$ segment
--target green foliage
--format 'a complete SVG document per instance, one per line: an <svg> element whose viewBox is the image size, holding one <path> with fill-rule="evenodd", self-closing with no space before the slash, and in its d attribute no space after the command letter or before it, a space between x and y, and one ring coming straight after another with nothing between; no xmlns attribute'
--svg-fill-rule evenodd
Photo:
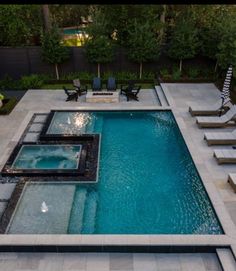
<svg viewBox="0 0 236 271"><path fill-rule="evenodd" d="M3 100L4 99L4 95L0 93L0 100Z"/></svg>
<svg viewBox="0 0 236 271"><path fill-rule="evenodd" d="M52 19L54 23L61 27L65 27L76 26L80 24L80 17L83 16L87 16L89 13L90 5L80 5L76 4L76 5L55 4L53 5L49 5L50 12L52 16Z"/></svg>
<svg viewBox="0 0 236 271"><path fill-rule="evenodd" d="M15 89L19 88L16 80L14 80L7 74L6 74L2 77L4 78L0 80L0 88L1 90L10 89Z"/></svg>
<svg viewBox="0 0 236 271"><path fill-rule="evenodd" d="M191 58L195 56L198 50L200 43L198 37L198 31L196 27L194 22L189 18L187 18L181 17L177 22L173 30L173 31L169 45L168 55L172 58L180 60Z"/></svg>
<svg viewBox="0 0 236 271"><path fill-rule="evenodd" d="M95 77L95 74L92 74L88 72L71 72L73 73L69 73L61 76L61 79L64 80L73 80L77 78L79 78L81 80L92 80L93 77Z"/></svg>
<svg viewBox="0 0 236 271"><path fill-rule="evenodd" d="M137 20L133 20L135 21L129 25L128 34L127 50L129 59L139 63L144 62L146 62L157 59L159 55L160 51L160 46L157 39L155 35L156 34L151 31L151 27L149 23L147 22L138 23Z"/></svg>
<svg viewBox="0 0 236 271"><path fill-rule="evenodd" d="M39 32L42 27L41 5L10 5L0 5L0 33L1 31L0 40L0 45L5 46L12 46L33 45L35 44L34 38L37 37Z"/></svg>
<svg viewBox="0 0 236 271"><path fill-rule="evenodd" d="M94 63L106 63L112 61L112 60L114 56L114 48L112 40L111 40L105 36L101 35L103 36L97 36L96 38L88 39L85 44L86 53L87 59L88 57L89 62Z"/></svg>
<svg viewBox="0 0 236 271"><path fill-rule="evenodd" d="M181 77L181 71L176 67L174 67L172 73L172 79L175 80L179 80Z"/></svg>
<svg viewBox="0 0 236 271"><path fill-rule="evenodd" d="M166 68L164 68L160 70L160 73L162 77L166 78L171 76L170 73L170 71Z"/></svg>
<svg viewBox="0 0 236 271"><path fill-rule="evenodd" d="M24 89L37 89L41 88L44 83L45 79L45 77L36 74L32 74L28 76L22 76L20 82L21 88Z"/></svg>
<svg viewBox="0 0 236 271"><path fill-rule="evenodd" d="M236 64L236 20L235 16L229 16L225 17L221 24L221 40L218 44L218 52L216 53L216 57L219 65L221 68L226 69L231 63L235 68Z"/></svg>
<svg viewBox="0 0 236 271"><path fill-rule="evenodd" d="M186 71L187 76L194 79L195 78L197 78L200 74L200 69L197 67L189 67Z"/></svg>
<svg viewBox="0 0 236 271"><path fill-rule="evenodd" d="M155 75L154 72L150 72L144 71L143 74L142 78L146 80L154 80L155 79Z"/></svg>
<svg viewBox="0 0 236 271"><path fill-rule="evenodd" d="M117 80L133 80L137 79L137 73L132 72L128 71L122 71L120 72L116 72L115 75Z"/></svg>
<svg viewBox="0 0 236 271"><path fill-rule="evenodd" d="M10 113L13 109L17 103L17 99L15 97L11 97L13 98L5 99L3 101L3 105L4 106L0 107L0 115L3 115L10 114Z"/></svg>
<svg viewBox="0 0 236 271"><path fill-rule="evenodd" d="M63 62L69 58L69 49L66 47L62 45L61 36L59 31L57 27L53 27L50 32L46 32L41 35L42 49L42 54L43 60L50 64L59 64Z"/></svg>

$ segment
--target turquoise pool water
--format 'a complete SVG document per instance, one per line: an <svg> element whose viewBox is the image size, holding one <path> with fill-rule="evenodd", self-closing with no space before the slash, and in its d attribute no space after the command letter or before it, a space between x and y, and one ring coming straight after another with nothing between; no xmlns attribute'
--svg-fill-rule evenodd
<svg viewBox="0 0 236 271"><path fill-rule="evenodd" d="M80 155L81 145L25 145L21 147L21 148L11 168L22 169L74 169L78 168L79 159Z"/></svg>
<svg viewBox="0 0 236 271"><path fill-rule="evenodd" d="M65 35L73 35L82 33L82 31L77 29L64 29L63 32Z"/></svg>
<svg viewBox="0 0 236 271"><path fill-rule="evenodd" d="M31 184L27 186L18 207L10 228L9 233L54 233L83 234L219 234L223 233L220 225L177 125L171 111L147 111L139 112L101 112L85 113L84 117L79 116L78 124L87 132L102 133L101 141L99 179L97 184ZM58 112L56 120L75 117L76 112ZM40 214L40 206L44 200L49 207L47 213ZM56 228L53 226L56 216L60 216L59 223ZM52 197L48 190L56 194ZM64 133L62 124L60 133Z"/></svg>

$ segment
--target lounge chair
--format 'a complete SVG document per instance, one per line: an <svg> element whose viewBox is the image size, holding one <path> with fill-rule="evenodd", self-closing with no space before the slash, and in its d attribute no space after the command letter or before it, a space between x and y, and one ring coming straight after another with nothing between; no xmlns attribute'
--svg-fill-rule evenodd
<svg viewBox="0 0 236 271"><path fill-rule="evenodd" d="M102 78L96 77L94 78L93 79L92 86L92 90L95 91L101 91L102 88L101 79Z"/></svg>
<svg viewBox="0 0 236 271"><path fill-rule="evenodd" d="M231 132L207 132L204 134L204 138L207 142L208 145L228 145L236 144L236 129Z"/></svg>
<svg viewBox="0 0 236 271"><path fill-rule="evenodd" d="M86 84L84 87L82 87L79 79L74 79L73 82L73 86L74 86L76 91L77 91L79 96L80 96L85 93L87 93L87 88Z"/></svg>
<svg viewBox="0 0 236 271"><path fill-rule="evenodd" d="M196 117L196 122L200 128L214 128L227 126L231 126L236 124L235 122L236 112L236 105L233 105L225 114L219 117L220 116L202 117Z"/></svg>
<svg viewBox="0 0 236 271"><path fill-rule="evenodd" d="M135 85L133 81L129 81L128 85L124 86L125 85L121 85L121 94L127 95L126 96L128 102L131 99L138 101L139 101L138 98L138 93L140 92L141 88L140 84L139 86Z"/></svg>
<svg viewBox="0 0 236 271"><path fill-rule="evenodd" d="M106 87L108 91L116 91L117 87L116 83L115 78L111 77L109 77L107 82L107 86Z"/></svg>
<svg viewBox="0 0 236 271"><path fill-rule="evenodd" d="M229 163L236 163L236 150L234 149L216 149L218 150L214 150L214 154L213 155L217 160L218 164Z"/></svg>
<svg viewBox="0 0 236 271"><path fill-rule="evenodd" d="M222 108L222 100L218 100L215 104L207 106L203 106L191 105L190 104L189 111L192 116L197 116L212 115L216 115L220 113L222 109L222 113L229 108L230 99L227 99L224 103Z"/></svg>
<svg viewBox="0 0 236 271"><path fill-rule="evenodd" d="M76 90L68 89L67 88L63 86L63 88L67 96L67 97L66 101L70 101L73 100L77 101L78 99L78 92Z"/></svg>

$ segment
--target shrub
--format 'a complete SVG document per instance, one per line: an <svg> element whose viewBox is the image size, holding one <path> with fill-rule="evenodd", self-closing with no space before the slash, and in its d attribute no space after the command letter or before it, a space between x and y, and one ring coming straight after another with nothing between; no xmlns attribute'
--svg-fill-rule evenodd
<svg viewBox="0 0 236 271"><path fill-rule="evenodd" d="M7 74L4 75L2 80L0 80L0 90L11 89L17 89L18 85L16 80L14 80Z"/></svg>
<svg viewBox="0 0 236 271"><path fill-rule="evenodd" d="M179 80L181 77L181 71L179 69L175 68L174 68L172 72L172 79L175 80Z"/></svg>
<svg viewBox="0 0 236 271"><path fill-rule="evenodd" d="M32 75L26 76L22 76L20 82L20 86L24 89L34 89L41 88L47 78L45 75L41 75L33 74Z"/></svg>
<svg viewBox="0 0 236 271"><path fill-rule="evenodd" d="M81 80L93 80L91 79L97 75L87 72L70 72L72 73L65 74L61 76L61 80L69 80L73 81L71 80L78 78Z"/></svg>
<svg viewBox="0 0 236 271"><path fill-rule="evenodd" d="M138 77L136 73L127 71L123 71L119 72L116 72L115 74L116 80L134 80L138 78L136 77Z"/></svg>
<svg viewBox="0 0 236 271"><path fill-rule="evenodd" d="M198 77L200 73L200 69L196 67L191 67L187 69L186 72L188 76L188 77L193 78L194 78Z"/></svg>
<svg viewBox="0 0 236 271"><path fill-rule="evenodd" d="M0 115L5 115L10 113L13 109L17 103L17 101L16 97L11 97L13 98L3 99L3 104L1 108L0 109Z"/></svg>
<svg viewBox="0 0 236 271"><path fill-rule="evenodd" d="M160 75L165 78L171 77L169 70L166 68L164 68L160 70Z"/></svg>
<svg viewBox="0 0 236 271"><path fill-rule="evenodd" d="M148 72L144 71L143 73L143 77L142 75L143 79L148 80L154 80L155 79L155 75L154 72Z"/></svg>

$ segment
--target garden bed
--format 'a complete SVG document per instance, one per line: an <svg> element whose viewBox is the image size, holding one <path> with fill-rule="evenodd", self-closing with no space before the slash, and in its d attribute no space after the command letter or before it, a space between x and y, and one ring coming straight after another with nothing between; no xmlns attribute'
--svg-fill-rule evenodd
<svg viewBox="0 0 236 271"><path fill-rule="evenodd" d="M3 104L0 108L0 115L6 115L10 114L10 113L13 109L17 103L17 99L16 97L12 97L10 98L6 98L2 100Z"/></svg>

